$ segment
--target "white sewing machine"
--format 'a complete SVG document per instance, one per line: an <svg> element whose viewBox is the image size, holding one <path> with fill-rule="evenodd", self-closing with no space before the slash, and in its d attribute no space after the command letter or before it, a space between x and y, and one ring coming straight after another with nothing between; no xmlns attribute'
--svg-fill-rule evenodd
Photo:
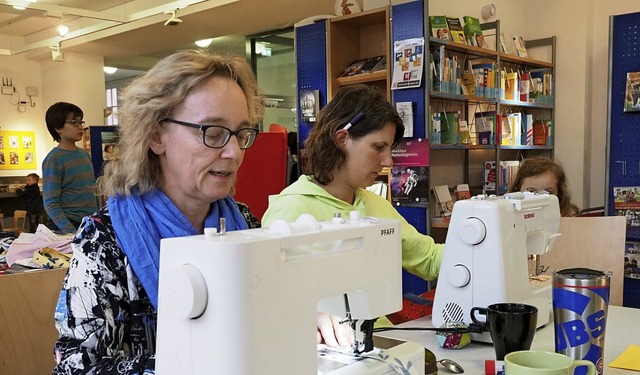
<svg viewBox="0 0 640 375"><path fill-rule="evenodd" d="M470 311L472 307L485 307L494 303L514 302L535 305L538 309L538 328L550 321L551 303L551 283L549 275L529 277L527 254L539 255L550 251L559 233L560 214L557 196L552 195L528 193L510 193L500 197L479 196L455 203L449 228L434 301L432 320L435 328L452 321L471 323ZM491 342L489 332L471 335L473 340Z"/></svg>
<svg viewBox="0 0 640 375"><path fill-rule="evenodd" d="M383 219L361 219L356 214L349 220L336 219L319 223L309 215L303 215L295 223L275 222L268 228L225 232L223 224L219 234L207 229L204 235L161 240L156 373L160 375L221 373L230 374L312 374L318 371L319 355L316 342L317 311L351 318L356 328L357 350L362 351L367 339L360 330L361 322L400 310L402 306L401 255L401 238L399 221ZM394 373L389 365L375 360L362 360L352 364L338 366L329 374ZM396 355L412 361L415 368L424 369L424 348L418 344L406 342L391 349Z"/></svg>

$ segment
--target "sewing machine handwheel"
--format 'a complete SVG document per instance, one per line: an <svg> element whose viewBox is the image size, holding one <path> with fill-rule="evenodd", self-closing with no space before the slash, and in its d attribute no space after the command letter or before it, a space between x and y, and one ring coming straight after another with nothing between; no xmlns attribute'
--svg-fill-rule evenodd
<svg viewBox="0 0 640 375"><path fill-rule="evenodd" d="M459 235L463 242L469 245L476 245L482 242L486 235L486 228L483 222L479 218L471 217L464 220L459 230Z"/></svg>
<svg viewBox="0 0 640 375"><path fill-rule="evenodd" d="M208 301L208 294L205 280L199 269L193 265L189 264L183 264L175 269L175 274L174 281L171 285L171 292L174 302L172 306L177 312L179 317L187 319L192 319L200 317L205 311Z"/></svg>

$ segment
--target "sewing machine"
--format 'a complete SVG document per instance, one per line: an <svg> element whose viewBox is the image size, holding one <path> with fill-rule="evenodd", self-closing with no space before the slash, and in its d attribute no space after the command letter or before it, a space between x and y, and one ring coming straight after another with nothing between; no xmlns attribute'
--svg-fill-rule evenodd
<svg viewBox="0 0 640 375"><path fill-rule="evenodd" d="M213 371L228 374L311 374L319 371L319 351L316 343L317 311L346 318L356 331L356 345L349 351L366 353L374 349L371 340L372 320L402 308L401 247L400 224L397 220L362 218L354 212L348 220L337 217L330 221L318 222L310 215L302 215L294 224L276 220L269 228L225 232L223 222L220 231L208 227L204 235L161 240L156 373L160 375L175 374L205 374ZM360 360L353 364L336 366L329 374L394 373L386 363L373 360ZM424 367L424 347L406 342L389 350L399 356L409 358L419 369Z"/></svg>
<svg viewBox="0 0 640 375"><path fill-rule="evenodd" d="M547 194L525 193L510 193L500 197L479 195L468 200L462 200L455 203L449 228L434 301L432 321L436 328L450 321L471 323L470 311L472 307L486 307L492 303L514 302L535 305L538 309L538 327L549 323L551 310L551 281L549 276L529 276L528 255L541 255L551 250L559 233L560 214L557 196ZM489 332L471 335L473 340L491 342Z"/></svg>

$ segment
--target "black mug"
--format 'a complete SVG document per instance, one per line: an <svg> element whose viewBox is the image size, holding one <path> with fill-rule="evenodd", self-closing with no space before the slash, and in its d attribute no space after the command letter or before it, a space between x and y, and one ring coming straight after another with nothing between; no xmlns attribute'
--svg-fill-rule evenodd
<svg viewBox="0 0 640 375"><path fill-rule="evenodd" d="M500 303L490 305L486 308L474 307L471 310L471 319L476 323L482 324L488 328L493 342L497 360L503 360L505 355L512 352L522 350L529 350L531 346L536 330L538 309L534 306L517 303ZM485 321L479 321L476 317L476 313L487 317Z"/></svg>

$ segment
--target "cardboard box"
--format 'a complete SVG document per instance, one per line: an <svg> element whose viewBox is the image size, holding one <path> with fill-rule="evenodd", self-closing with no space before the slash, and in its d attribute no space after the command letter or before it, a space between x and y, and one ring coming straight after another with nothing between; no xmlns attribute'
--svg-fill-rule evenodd
<svg viewBox="0 0 640 375"><path fill-rule="evenodd" d="M0 306L0 374L24 375L38 375L50 374L55 364L53 353L54 344L59 336L54 324L54 313L63 279L66 274L67 269L56 269L54 270L41 270L12 274L0 275L0 294L2 298Z"/></svg>

